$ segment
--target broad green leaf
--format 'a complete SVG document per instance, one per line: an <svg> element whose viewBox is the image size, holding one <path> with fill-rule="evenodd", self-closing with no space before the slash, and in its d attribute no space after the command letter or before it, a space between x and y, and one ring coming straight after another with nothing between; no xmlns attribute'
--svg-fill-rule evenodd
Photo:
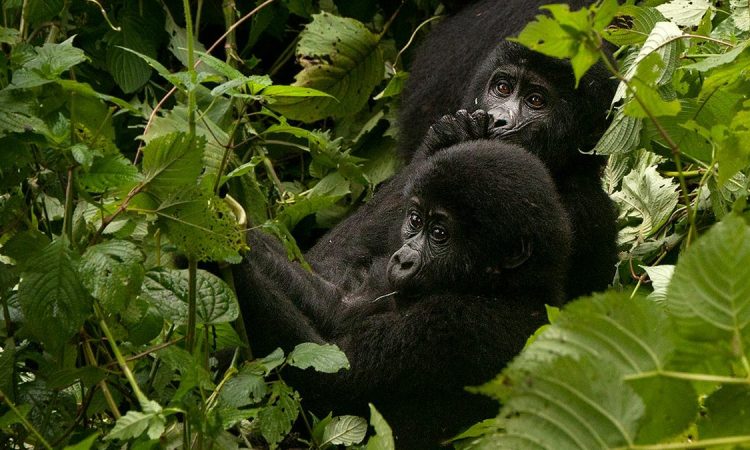
<svg viewBox="0 0 750 450"><path fill-rule="evenodd" d="M633 63L624 75L625 80L630 81L635 77L640 63L650 55L656 52L664 66L658 77L654 86L663 84L671 80L672 75L677 65L677 59L679 55L680 46L679 39L682 35L681 30L674 24L670 22L659 22L654 27L646 40L643 44ZM612 102L614 104L625 97L626 89L625 83L621 82L616 92ZM654 70L652 65L648 70Z"/></svg>
<svg viewBox="0 0 750 450"><path fill-rule="evenodd" d="M656 170L656 166L651 166L644 169L635 169L623 178L621 191L615 193L611 196L620 207L620 216L628 219L641 221L636 225L625 226L621 229L618 240L621 244L629 243L644 239L656 233L669 218L678 202L679 196L676 185L670 179L662 177Z"/></svg>
<svg viewBox="0 0 750 450"><path fill-rule="evenodd" d="M118 153L95 158L89 168L81 174L80 179L82 185L88 192L99 193L118 190L135 185L140 179L138 169L128 160L125 157Z"/></svg>
<svg viewBox="0 0 750 450"><path fill-rule="evenodd" d="M201 173L203 152L205 145L205 140L199 137L194 139L184 132L177 132L155 138L143 148L143 172L146 189L163 199L187 186L194 186Z"/></svg>
<svg viewBox="0 0 750 450"><path fill-rule="evenodd" d="M712 8L712 3L708 0L672 0L668 2L657 6L656 9L663 14L666 18L680 26L685 27L689 27L698 26L706 13Z"/></svg>
<svg viewBox="0 0 750 450"><path fill-rule="evenodd" d="M750 425L750 410L748 406L750 402L750 388L746 385L725 385L710 395L704 402L705 411L700 417L697 423L700 439L724 438L731 436L747 436Z"/></svg>
<svg viewBox="0 0 750 450"><path fill-rule="evenodd" d="M79 270L84 286L88 289L90 294L101 303L107 313L114 314L121 312L131 300L135 298L141 290L141 286L144 276L143 262L145 258L137 246L131 242L119 240L112 240L88 248L82 258Z"/></svg>
<svg viewBox="0 0 750 450"><path fill-rule="evenodd" d="M719 171L718 182L721 187L733 176L749 165L750 161L750 102L746 102L746 109L736 112L731 120L729 128L725 128L721 123L712 129L713 138L712 140L716 145L716 155L719 165Z"/></svg>
<svg viewBox="0 0 750 450"><path fill-rule="evenodd" d="M678 332L690 340L702 342L716 340L722 340L736 350L739 342L744 342L741 347L747 348L750 343L748 328L750 321L750 228L743 219L735 215L729 215L713 227L681 255L670 284L667 296L668 311L675 318Z"/></svg>
<svg viewBox="0 0 750 450"><path fill-rule="evenodd" d="M84 83L73 80L57 80L57 84L66 90L78 94L112 103L135 114L137 111L131 104L119 98L101 93L93 89L88 83Z"/></svg>
<svg viewBox="0 0 750 450"><path fill-rule="evenodd" d="M384 77L384 64L382 52L379 46L379 37L371 32L361 23L353 19L334 16L327 13L313 15L313 20L300 35L300 39L297 49L297 57L304 69L296 75L294 85L323 91L331 96L307 98L295 97L275 97L276 101L268 107L292 119L311 122L330 116L339 117L354 114L364 106L373 90Z"/></svg>
<svg viewBox="0 0 750 450"><path fill-rule="evenodd" d="M217 196L205 194L202 190L196 187L191 189L186 189L161 204L157 212L159 217L158 224L166 230L171 241L184 252L202 261L225 261L239 264L241 258L238 252L245 247L243 230L241 230L233 211L224 200Z"/></svg>
<svg viewBox="0 0 750 450"><path fill-rule="evenodd" d="M655 8L630 5L623 5L619 10L611 26L604 31L603 36L609 41L616 45L631 45L643 43L648 37L651 31L657 23L665 20L662 14Z"/></svg>
<svg viewBox="0 0 750 450"><path fill-rule="evenodd" d="M370 424L375 431L375 435L369 438L366 446L366 450L395 450L395 445L391 428L386 421L375 407L374 405L370 404L369 405L371 415L370 420Z"/></svg>
<svg viewBox="0 0 750 450"><path fill-rule="evenodd" d="M106 67L119 87L126 93L133 93L142 87L149 79L151 75L151 69L148 62L138 56L142 55L152 58L156 58L159 33L163 30L161 12L157 6L148 3L136 8L125 8L120 18L120 31L111 32L106 51Z"/></svg>
<svg viewBox="0 0 750 450"><path fill-rule="evenodd" d="M25 325L41 342L54 348L63 344L81 327L91 311L91 301L78 276L77 264L67 242L62 239L56 239L44 248L26 268L22 275L18 290L18 299L26 318Z"/></svg>
<svg viewBox="0 0 750 450"><path fill-rule="evenodd" d="M500 377L480 388L481 392L499 398L507 405L524 405L529 414L541 416L521 424L522 433L534 433L526 427L550 416L550 439L559 433L561 441L569 440L572 448L608 448L602 443L618 439L635 439L640 443L658 442L663 436L680 433L694 418L697 408L696 396L689 382L659 376L660 371L667 370L678 343L677 337L663 308L655 302L639 297L631 299L626 294L607 293L570 303L560 314L553 324L537 337ZM634 390L627 400L633 408L642 400L637 417L631 417L618 409L620 400L597 387L582 391L581 387L588 379L590 383L601 384L599 376L616 378L603 383L621 384L618 389ZM542 378L553 375L557 363L565 367L565 372L541 383L534 378L538 373ZM535 408L542 399L550 399L550 413ZM555 383L563 394L549 397ZM580 370L570 371L575 365L574 361L587 364ZM630 419L638 422L637 433L633 434ZM591 411L589 404L602 406L599 411ZM569 402L568 396L584 396ZM597 369L606 367L607 376ZM602 435L609 427L611 436ZM557 448L548 444L542 448ZM525 381L525 375L533 378ZM523 392L518 400L520 388Z"/></svg>
<svg viewBox="0 0 750 450"><path fill-rule="evenodd" d="M640 143L640 133L643 126L642 119L638 119L624 114L622 110L618 109L610 125L593 150L594 153L601 155L607 155L625 153L634 149Z"/></svg>
<svg viewBox="0 0 750 450"><path fill-rule="evenodd" d="M242 370L237 376L227 381L221 391L219 397L222 404L236 408L240 408L251 404L260 402L268 393L268 388L262 375L248 370Z"/></svg>
<svg viewBox="0 0 750 450"><path fill-rule="evenodd" d="M344 445L348 446L360 443L364 438L367 432L368 425L366 420L357 416L346 415L333 417L330 423L325 427L322 440L321 446L330 445Z"/></svg>
<svg viewBox="0 0 750 450"><path fill-rule="evenodd" d="M143 284L141 295L146 297L163 315L167 319L176 324L182 325L187 323L188 300L188 275L187 270L178 270L161 268L147 272ZM196 274L197 278L197 323L207 325L230 322L236 319L238 315L238 306L236 298L230 287L222 280L209 272L199 269Z"/></svg>
<svg viewBox="0 0 750 450"><path fill-rule="evenodd" d="M131 410L118 419L114 427L104 439L109 440L117 439L124 440L137 438L146 433L150 439L158 439L163 433L165 429L166 419L159 404L152 401L146 401L142 406L145 411L141 412Z"/></svg>
<svg viewBox="0 0 750 450"><path fill-rule="evenodd" d="M335 373L342 369L349 369L350 366L345 354L335 344L327 344L321 345L313 343L303 343L296 346L287 359L289 364L300 369L306 369L310 367L319 372L328 373Z"/></svg>
<svg viewBox="0 0 750 450"><path fill-rule="evenodd" d="M505 419L505 432L494 437L493 441L495 448L521 450L527 449L570 450L627 447L635 442L639 421L644 415L645 407L633 389L623 383L615 366L588 359L575 360L571 357L562 356L543 366L536 366L533 371L524 370L523 363L514 362L506 372L508 385L512 393L505 403L500 413Z"/></svg>

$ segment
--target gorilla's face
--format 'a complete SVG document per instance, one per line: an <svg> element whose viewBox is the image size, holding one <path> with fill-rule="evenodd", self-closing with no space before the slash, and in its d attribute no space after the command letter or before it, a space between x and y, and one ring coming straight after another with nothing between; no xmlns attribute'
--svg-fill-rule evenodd
<svg viewBox="0 0 750 450"><path fill-rule="evenodd" d="M515 64L505 64L496 69L487 82L483 94L476 99L477 107L486 111L491 115L496 129L496 135L509 141L513 141L513 135L522 134L528 136L538 135L549 121L559 103L555 89L549 85L548 81L535 72L521 65ZM521 139L520 143L529 142Z"/></svg>

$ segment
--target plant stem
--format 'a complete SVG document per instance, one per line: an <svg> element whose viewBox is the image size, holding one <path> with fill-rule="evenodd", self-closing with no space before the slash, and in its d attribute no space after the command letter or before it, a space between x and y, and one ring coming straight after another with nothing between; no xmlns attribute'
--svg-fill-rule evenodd
<svg viewBox="0 0 750 450"><path fill-rule="evenodd" d="M33 434L46 449L53 450L53 448L44 438L39 432L25 417L17 408L16 406L4 392L0 388L0 398L2 398L5 403L13 412L28 431Z"/></svg>
<svg viewBox="0 0 750 450"><path fill-rule="evenodd" d="M196 125L195 112L196 106L195 91L195 87L197 83L197 73L195 69L194 40L194 35L192 18L190 10L190 4L189 0L183 0L184 18L185 18L187 39L187 68L190 76L191 84L187 89L188 101L188 128L191 139L196 135Z"/></svg>
<svg viewBox="0 0 750 450"><path fill-rule="evenodd" d="M106 382L104 379L99 382L99 385L105 398L106 402L116 420L122 416L113 398ZM90 367L98 367L97 362L89 341L86 338L82 339L85 357Z"/></svg>
<svg viewBox="0 0 750 450"><path fill-rule="evenodd" d="M702 449L715 446L720 446L728 448L733 448L738 445L750 443L750 434L743 436L736 436L699 440L692 442L661 444L645 445L631 445L614 449L615 450L661 450Z"/></svg>
<svg viewBox="0 0 750 450"><path fill-rule="evenodd" d="M95 304L95 310L96 314L99 319L99 324L107 339L120 368L131 386L138 401L142 404L146 403L149 400L141 390L133 374L130 370L125 359L119 350L114 337L111 332L108 326L99 306Z"/></svg>
<svg viewBox="0 0 750 450"><path fill-rule="evenodd" d="M750 378L743 378L723 376L704 374L699 374L683 372L662 370L656 369L658 370L647 371L634 374L623 377L624 380L635 380L662 376L668 378L692 381L716 383L729 384L739 384L750 385Z"/></svg>
<svg viewBox="0 0 750 450"><path fill-rule="evenodd" d="M68 240L71 245L73 244L72 218L73 212L73 191L74 169L72 166L68 168L67 175L67 179L65 195L65 202L63 224L63 231Z"/></svg>

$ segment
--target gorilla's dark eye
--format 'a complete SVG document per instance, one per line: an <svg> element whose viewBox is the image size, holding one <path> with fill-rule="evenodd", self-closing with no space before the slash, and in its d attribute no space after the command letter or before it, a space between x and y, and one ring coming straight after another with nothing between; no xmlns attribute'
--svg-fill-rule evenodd
<svg viewBox="0 0 750 450"><path fill-rule="evenodd" d="M448 233L443 227L437 226L430 229L430 235L432 239L437 243L441 243L445 242L448 238Z"/></svg>
<svg viewBox="0 0 750 450"><path fill-rule="evenodd" d="M511 94L513 89L511 84L508 82L504 80L500 80L496 83L495 87L495 91L499 94L503 96L507 96Z"/></svg>
<svg viewBox="0 0 750 450"><path fill-rule="evenodd" d="M409 225L410 225L412 229L417 230L421 229L423 225L423 223L422 219L417 213L413 212L412 212L409 217Z"/></svg>
<svg viewBox="0 0 750 450"><path fill-rule="evenodd" d="M546 102L544 97L537 93L529 95L526 99L526 103L531 107L535 109L539 109L545 106Z"/></svg>

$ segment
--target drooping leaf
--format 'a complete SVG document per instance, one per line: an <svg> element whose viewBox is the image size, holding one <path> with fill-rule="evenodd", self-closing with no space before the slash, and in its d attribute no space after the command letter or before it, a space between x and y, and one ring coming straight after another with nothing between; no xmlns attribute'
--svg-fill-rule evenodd
<svg viewBox="0 0 750 450"><path fill-rule="evenodd" d="M91 304L90 299L79 278L76 260L65 239L56 239L46 246L24 270L18 290L18 298L26 319L25 325L42 342L54 348L65 343L80 327L91 312Z"/></svg>
<svg viewBox="0 0 750 450"><path fill-rule="evenodd" d="M722 438L729 436L745 436L750 428L750 410L748 406L750 402L750 388L745 385L725 385L710 395L705 401L705 413L701 415L698 421L698 428L701 439Z"/></svg>
<svg viewBox="0 0 750 450"><path fill-rule="evenodd" d="M268 106L289 118L309 122L319 120L329 116L338 117L350 115L360 110L368 100L372 91L384 76L384 62L378 36L372 33L361 23L353 19L334 16L327 13L313 15L313 20L301 34L297 50L297 57L304 69L296 75L294 86L311 88L327 93L333 97L275 97L276 101Z"/></svg>
<svg viewBox="0 0 750 450"><path fill-rule="evenodd" d="M335 373L342 369L349 369L350 365L346 356L336 345L330 344L321 345L313 343L303 343L297 345L287 358L290 365L303 369L311 367L319 372L328 373Z"/></svg>

